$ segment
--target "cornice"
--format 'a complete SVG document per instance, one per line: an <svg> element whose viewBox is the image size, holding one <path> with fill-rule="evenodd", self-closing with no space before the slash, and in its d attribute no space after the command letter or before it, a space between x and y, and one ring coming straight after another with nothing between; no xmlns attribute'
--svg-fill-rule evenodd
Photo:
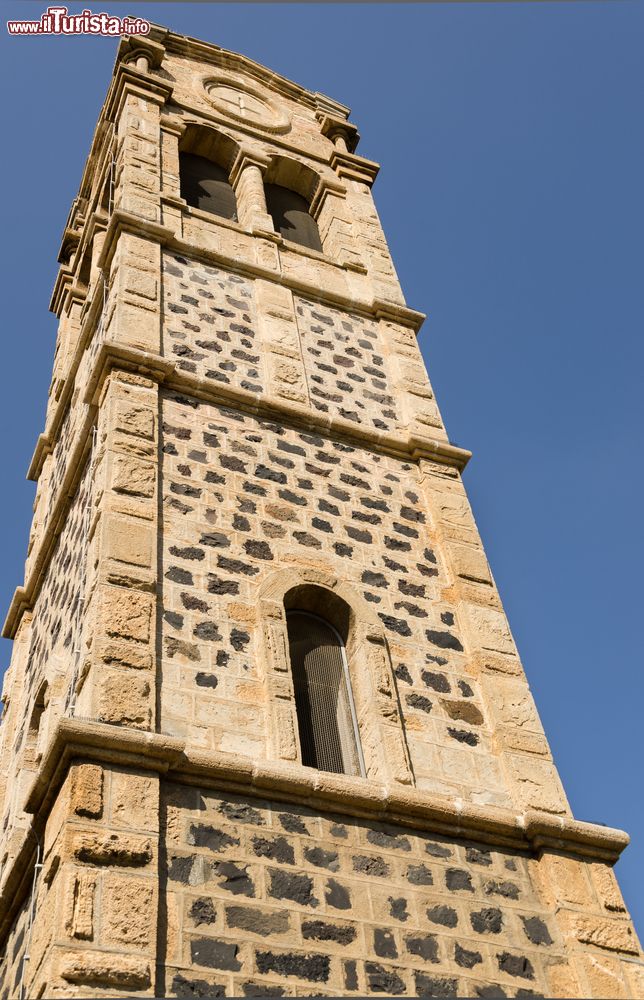
<svg viewBox="0 0 644 1000"><path fill-rule="evenodd" d="M380 164L355 154L335 149L331 155L330 165L340 177L359 182L372 186L380 169Z"/></svg>
<svg viewBox="0 0 644 1000"><path fill-rule="evenodd" d="M91 720L62 718L43 756L40 769L27 794L25 810L36 815L49 808L73 758L89 758L98 762L136 765L179 780L196 781L257 798L275 797L324 812L339 812L458 838L471 837L486 843L531 851L554 850L611 863L616 861L630 839L624 831L535 810L520 812L499 807L483 806L409 787L376 782L368 779L325 772L285 762L257 761L239 755L194 748L185 740L168 735L109 725Z"/></svg>
<svg viewBox="0 0 644 1000"><path fill-rule="evenodd" d="M112 213L98 265L102 269L108 267L119 236L123 231L157 240L163 248L185 254L196 260L223 267L233 273L254 278L262 278L289 288L296 293L302 294L324 304L353 311L366 317L378 319L383 318L410 328L417 334L426 317L424 313L412 309L402 303L377 298L368 300L357 297L354 290L346 293L326 289L314 281L277 272L248 258L244 259L238 254L234 259L226 252L203 247L177 236L173 230L161 224L150 222L119 209ZM319 260L329 269L342 273L354 273L354 268L336 262L320 254L292 244L288 248L289 252ZM252 234L245 231L238 224L226 223L225 228L235 229L253 239ZM169 199L169 204L176 204L176 199Z"/></svg>
<svg viewBox="0 0 644 1000"><path fill-rule="evenodd" d="M151 37L164 45L167 53L193 59L221 69L244 73L249 78L264 85L272 91L308 107L312 110L322 109L341 118L350 116L350 108L319 92L312 92L295 82L246 56L190 36L177 34L159 25L152 25Z"/></svg>

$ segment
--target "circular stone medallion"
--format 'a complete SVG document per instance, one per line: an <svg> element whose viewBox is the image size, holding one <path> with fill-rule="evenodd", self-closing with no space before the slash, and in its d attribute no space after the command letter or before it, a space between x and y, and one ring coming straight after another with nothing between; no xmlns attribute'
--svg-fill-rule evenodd
<svg viewBox="0 0 644 1000"><path fill-rule="evenodd" d="M204 85L209 98L217 110L237 121L257 126L267 131L276 132L286 132L290 127L290 122L286 112L271 101L251 90L228 80L208 79Z"/></svg>

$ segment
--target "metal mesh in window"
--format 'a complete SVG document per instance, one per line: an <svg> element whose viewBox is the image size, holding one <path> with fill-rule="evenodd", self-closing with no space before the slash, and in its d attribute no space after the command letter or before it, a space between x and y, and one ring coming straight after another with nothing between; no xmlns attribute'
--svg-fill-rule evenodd
<svg viewBox="0 0 644 1000"><path fill-rule="evenodd" d="M344 647L338 635L333 628L317 616L304 612L290 611L287 615L290 654L303 764L325 771L357 775L362 771Z"/></svg>
<svg viewBox="0 0 644 1000"><path fill-rule="evenodd" d="M190 205L203 211L229 219L236 219L236 200L234 191L228 180L228 175L225 169L204 157L188 153L180 153L180 182L181 196Z"/></svg>

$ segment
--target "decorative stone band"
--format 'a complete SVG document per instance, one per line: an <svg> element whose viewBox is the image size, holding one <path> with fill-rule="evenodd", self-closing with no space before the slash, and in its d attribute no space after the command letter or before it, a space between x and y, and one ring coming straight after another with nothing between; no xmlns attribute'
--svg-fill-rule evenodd
<svg viewBox="0 0 644 1000"><path fill-rule="evenodd" d="M343 812L380 822L384 821L456 837L475 837L478 841L536 852L544 848L613 863L630 841L627 834L619 830L536 811L518 814L510 810L477 805L396 785L387 785L361 778L329 773L282 762L245 760L238 755L191 748L183 739L79 719L62 718L55 731L27 797L25 811L41 816L41 821L66 774L70 762L77 758L134 765L164 774L171 773L174 779L194 779L252 797L271 795L324 812Z"/></svg>

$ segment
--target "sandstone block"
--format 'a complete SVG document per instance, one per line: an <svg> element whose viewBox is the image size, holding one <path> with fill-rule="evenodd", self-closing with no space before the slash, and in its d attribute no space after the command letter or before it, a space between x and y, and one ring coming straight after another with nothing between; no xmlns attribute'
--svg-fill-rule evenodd
<svg viewBox="0 0 644 1000"><path fill-rule="evenodd" d="M82 764L73 766L71 770L71 807L77 815L95 819L101 818L103 811L103 780L104 776L102 767L95 764Z"/></svg>
<svg viewBox="0 0 644 1000"><path fill-rule="evenodd" d="M152 843L150 838L126 834L107 833L103 834L95 834L85 832L75 834L72 839L72 855L78 862L90 864L123 867L138 867L147 865L153 857Z"/></svg>
<svg viewBox="0 0 644 1000"><path fill-rule="evenodd" d="M156 908L155 894L151 881L115 876L110 876L103 882L103 893L105 901L105 922L103 926L103 936L106 943L150 950L155 940L156 930L155 912Z"/></svg>
<svg viewBox="0 0 644 1000"><path fill-rule="evenodd" d="M630 921L622 919L607 919L591 915L584 915L569 911L562 911L558 918L561 926L568 934L574 936L580 943L592 945L607 950L623 952L631 954L639 954L639 946Z"/></svg>
<svg viewBox="0 0 644 1000"><path fill-rule="evenodd" d="M555 813L569 813L569 808L558 775L554 766L551 762L530 756L520 756L515 754L508 758L514 779L517 792L517 798L523 808L530 808Z"/></svg>
<svg viewBox="0 0 644 1000"><path fill-rule="evenodd" d="M98 717L100 721L116 724L132 726L133 728L148 729L152 719L151 692L150 684L146 678L122 671L118 673L112 672L100 678L98 700Z"/></svg>
<svg viewBox="0 0 644 1000"><path fill-rule="evenodd" d="M568 998L577 997L581 995L581 991L577 974L574 966L572 962L567 960L560 960L547 965L546 972L548 983L550 988L549 995L560 1000L568 1000Z"/></svg>
<svg viewBox="0 0 644 1000"><path fill-rule="evenodd" d="M158 293L158 282L153 275L140 270L131 268L128 272L125 286L128 291L150 300L156 300Z"/></svg>
<svg viewBox="0 0 644 1000"><path fill-rule="evenodd" d="M592 879L599 898L603 906L608 910L614 912L626 912L626 908L614 873L610 866L599 863L595 863L590 866Z"/></svg>
<svg viewBox="0 0 644 1000"><path fill-rule="evenodd" d="M140 957L90 950L75 952L70 952L63 956L60 963L60 976L68 982L78 984L99 984L104 988L113 987L119 989L147 989L151 984L150 963Z"/></svg>
<svg viewBox="0 0 644 1000"><path fill-rule="evenodd" d="M159 813L158 804L158 777L146 773L140 774L130 771L113 771L111 777L110 816L112 821L120 825L153 832L157 830Z"/></svg>
<svg viewBox="0 0 644 1000"><path fill-rule="evenodd" d="M156 468L152 463L141 461L135 458L118 454L114 456L114 460L112 468L112 488L117 492L149 498L154 495L156 480Z"/></svg>
<svg viewBox="0 0 644 1000"><path fill-rule="evenodd" d="M153 439L155 428L155 415L151 408L140 406L126 400L119 400L116 406L114 423L115 429L131 435L149 439Z"/></svg>
<svg viewBox="0 0 644 1000"><path fill-rule="evenodd" d="M96 885L96 876L90 872L82 872L71 877L71 884L68 891L66 929L71 936L80 939L92 940L94 935L94 909Z"/></svg>
<svg viewBox="0 0 644 1000"><path fill-rule="evenodd" d="M585 974L590 991L588 995L595 1000L621 1000L629 995L620 970L620 963L603 957L588 954L579 957L578 961Z"/></svg>
<svg viewBox="0 0 644 1000"><path fill-rule="evenodd" d="M462 578L491 584L491 577L488 562L482 549L463 545L451 545L449 550L453 568L456 574Z"/></svg>
<svg viewBox="0 0 644 1000"><path fill-rule="evenodd" d="M584 865L578 861L563 855L545 852L538 863L538 875L543 878L544 891L551 905L558 905L565 903L590 909L594 904L593 896L588 881Z"/></svg>
<svg viewBox="0 0 644 1000"><path fill-rule="evenodd" d="M150 669L152 665L152 654L150 650L132 641L103 638L97 643L98 654L104 663L144 670Z"/></svg>
<svg viewBox="0 0 644 1000"><path fill-rule="evenodd" d="M468 632L473 644L505 654L512 654L516 652L514 644L505 615L490 608L470 604L462 606L464 617L469 627Z"/></svg>
<svg viewBox="0 0 644 1000"><path fill-rule="evenodd" d="M104 627L108 635L128 639L132 639L145 643L150 639L153 599L149 594L122 588L111 587L104 589L101 608Z"/></svg>

